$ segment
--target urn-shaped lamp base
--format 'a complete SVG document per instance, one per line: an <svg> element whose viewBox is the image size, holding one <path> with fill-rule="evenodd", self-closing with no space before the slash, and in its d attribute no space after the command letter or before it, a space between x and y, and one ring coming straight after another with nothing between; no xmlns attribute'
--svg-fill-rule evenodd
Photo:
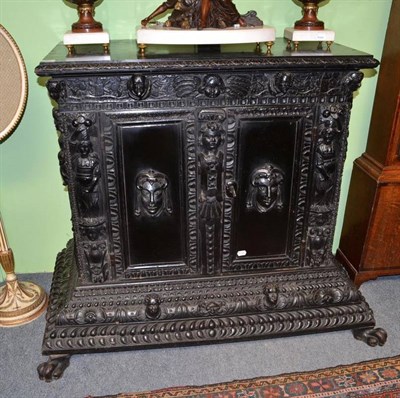
<svg viewBox="0 0 400 398"><path fill-rule="evenodd" d="M318 4L323 0L300 0L303 5L303 18L295 22L294 28L298 30L324 30L324 22L318 20L317 15L319 7Z"/></svg>

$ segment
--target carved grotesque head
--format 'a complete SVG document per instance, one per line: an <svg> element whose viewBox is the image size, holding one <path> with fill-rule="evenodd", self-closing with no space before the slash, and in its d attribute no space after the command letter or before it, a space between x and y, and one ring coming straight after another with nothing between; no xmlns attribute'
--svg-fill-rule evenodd
<svg viewBox="0 0 400 398"><path fill-rule="evenodd" d="M130 96L135 99L140 100L147 98L149 96L151 89L151 83L149 79L145 76L140 74L134 74L128 82L128 91Z"/></svg>
<svg viewBox="0 0 400 398"><path fill-rule="evenodd" d="M323 142L327 144L331 144L332 143L334 139L336 134L340 132L340 129L337 120L332 118L332 119L325 120L322 127L323 128L322 133L322 138Z"/></svg>
<svg viewBox="0 0 400 398"><path fill-rule="evenodd" d="M253 208L262 213L264 213L274 208L280 209L283 207L282 196L282 187L284 175L282 171L272 165L267 163L264 166L253 171L251 178L247 203L247 208Z"/></svg>
<svg viewBox="0 0 400 398"><path fill-rule="evenodd" d="M82 140L79 144L79 151L82 157L88 157L92 149L92 145L90 141L88 140Z"/></svg>
<svg viewBox="0 0 400 398"><path fill-rule="evenodd" d="M104 219L100 217L101 218L83 218L82 221L79 226L82 233L82 234L86 236L89 241L95 241L102 237L102 235L105 229L105 221Z"/></svg>
<svg viewBox="0 0 400 398"><path fill-rule="evenodd" d="M214 150L218 148L221 144L222 140L221 133L221 128L219 124L215 122L210 122L203 128L202 139L202 143L205 148L209 150Z"/></svg>
<svg viewBox="0 0 400 398"><path fill-rule="evenodd" d="M205 77L203 82L203 86L200 90L200 92L204 93L207 97L212 98L216 98L225 91L225 85L221 77L217 75L209 75Z"/></svg>
<svg viewBox="0 0 400 398"><path fill-rule="evenodd" d="M291 88L292 84L292 75L289 73L278 73L276 76L276 82L275 80L276 86L280 92L285 93Z"/></svg>
<svg viewBox="0 0 400 398"><path fill-rule="evenodd" d="M277 305L279 297L279 288L275 285L268 285L264 287L264 295L266 304L270 307L274 307Z"/></svg>
<svg viewBox="0 0 400 398"><path fill-rule="evenodd" d="M169 191L169 181L165 174L152 170L146 170L139 173L136 179L136 204L135 215L139 216L144 213L153 217L158 216L165 212L171 214L172 212Z"/></svg>
<svg viewBox="0 0 400 398"><path fill-rule="evenodd" d="M155 294L150 294L145 297L145 304L146 306L145 313L148 318L153 319L158 318L161 312L160 303L161 305L161 299L159 295Z"/></svg>
<svg viewBox="0 0 400 398"><path fill-rule="evenodd" d="M86 119L84 116L80 115L78 118L73 120L72 123L73 127L75 127L76 131L75 130L74 136L79 138L83 141L85 141L89 140L89 129L92 125L93 123L90 119Z"/></svg>
<svg viewBox="0 0 400 398"><path fill-rule="evenodd" d="M349 88L352 91L354 91L360 88L361 87L361 83L364 77L364 75L362 72L358 71L354 72L352 72L345 77L344 82Z"/></svg>

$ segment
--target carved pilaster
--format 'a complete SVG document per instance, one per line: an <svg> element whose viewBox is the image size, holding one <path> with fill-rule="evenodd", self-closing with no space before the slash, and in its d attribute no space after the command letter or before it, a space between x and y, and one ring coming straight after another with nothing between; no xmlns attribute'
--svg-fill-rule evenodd
<svg viewBox="0 0 400 398"><path fill-rule="evenodd" d="M336 104L334 105L321 106L318 130L318 134L316 139L314 159L314 177L309 220L307 252L307 263L311 266L317 266L330 264L332 256L331 252L338 205L341 178L347 145L349 104Z"/></svg>
<svg viewBox="0 0 400 398"><path fill-rule="evenodd" d="M208 274L212 274L216 272L220 265L220 240L221 234L220 219L222 215L223 199L223 187L224 181L223 177L225 152L226 132L225 122L227 117L223 110L202 110L198 116L199 146L198 159L199 187L199 212L201 231L202 262L203 272ZM217 85L214 90L219 90Z"/></svg>

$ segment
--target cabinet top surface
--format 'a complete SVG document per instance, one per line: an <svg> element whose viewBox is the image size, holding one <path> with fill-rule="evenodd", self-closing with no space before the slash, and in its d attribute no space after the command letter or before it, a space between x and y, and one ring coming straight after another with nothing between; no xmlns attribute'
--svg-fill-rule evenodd
<svg viewBox="0 0 400 398"><path fill-rule="evenodd" d="M255 44L235 45L222 45L220 52L196 52L196 46L170 46L148 45L145 57L138 54L136 42L131 40L115 40L110 43L110 55L102 55L102 45L86 45L76 46L76 54L72 56L67 56L67 49L62 43L58 44L41 62L35 71L40 76L47 76L110 73L128 73L138 71L161 71L165 72L214 69L245 69L249 68L272 69L283 69L287 68L300 69L350 69L373 68L380 64L372 55L338 44L334 43L330 52L325 49L318 50L316 42L302 42L298 51L287 50L285 41L279 37L272 49L272 54L266 54L266 49L262 46L261 52L255 52Z"/></svg>

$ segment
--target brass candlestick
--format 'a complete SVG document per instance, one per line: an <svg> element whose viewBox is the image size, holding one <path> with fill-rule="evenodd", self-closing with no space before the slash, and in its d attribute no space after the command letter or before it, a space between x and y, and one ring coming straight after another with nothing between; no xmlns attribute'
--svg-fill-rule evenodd
<svg viewBox="0 0 400 398"><path fill-rule="evenodd" d="M303 5L303 18L295 22L294 28L300 30L324 30L324 22L318 20L317 16L319 7L318 4L324 0L299 0Z"/></svg>
<svg viewBox="0 0 400 398"><path fill-rule="evenodd" d="M94 3L98 0L66 0L69 2L77 5L79 20L72 25L72 32L77 33L90 33L101 32L103 31L102 24L94 19L95 11L94 12L95 7Z"/></svg>

